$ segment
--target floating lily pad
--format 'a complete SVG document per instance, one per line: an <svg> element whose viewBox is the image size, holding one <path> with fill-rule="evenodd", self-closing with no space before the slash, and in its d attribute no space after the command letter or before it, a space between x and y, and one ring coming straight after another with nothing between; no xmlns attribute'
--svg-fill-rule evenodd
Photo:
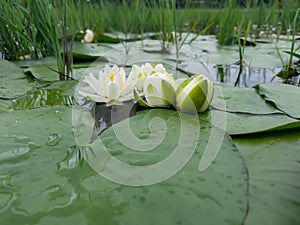
<svg viewBox="0 0 300 225"><path fill-rule="evenodd" d="M74 42L73 44L72 53L75 61L76 60L85 61L89 60L93 61L97 59L99 61L107 61L107 59L103 56L107 51L111 51L113 48L113 46L102 44L84 43L78 42Z"/></svg>
<svg viewBox="0 0 300 225"><path fill-rule="evenodd" d="M10 100L4 100L0 99L0 113L3 112L7 111L10 107L12 103L12 101Z"/></svg>
<svg viewBox="0 0 300 225"><path fill-rule="evenodd" d="M70 80L68 81L57 81L46 87L30 91L24 96L20 98L13 100L9 108L14 110L27 109L43 107L47 106L64 105L71 105L75 102L74 97L74 93L78 82Z"/></svg>
<svg viewBox="0 0 300 225"><path fill-rule="evenodd" d="M222 85L215 85L215 93L211 105L216 109L225 111L230 112L236 112L256 114L262 114L283 113L275 108L272 104L268 103L258 94L256 89L252 88L246 88L234 87Z"/></svg>
<svg viewBox="0 0 300 225"><path fill-rule="evenodd" d="M200 115L200 119L207 120L211 120L212 117L217 117L226 118L226 122L222 121L218 121L214 124L221 128L225 128L227 132L231 135L237 135L255 133L266 132L278 130L285 130L289 129L300 128L300 121L292 118L286 115L275 114L273 115L256 115L237 113L233 113L215 110L202 115ZM282 131L283 133L290 131Z"/></svg>
<svg viewBox="0 0 300 225"><path fill-rule="evenodd" d="M47 81L55 81L59 80L59 75L58 71L57 62L55 58L53 57L45 57L45 58L38 60L34 62L27 68L24 71L25 74L30 74L36 78L40 80Z"/></svg>
<svg viewBox="0 0 300 225"><path fill-rule="evenodd" d="M299 100L300 92L300 87L295 86L286 84L269 84L265 83L267 84L260 84L256 86L260 95L262 95L265 99L267 101L274 103L278 109L279 109L287 114L292 117L300 119L300 104L298 104Z"/></svg>
<svg viewBox="0 0 300 225"><path fill-rule="evenodd" d="M226 135L221 143L220 152L213 164L206 170L202 172L198 171L199 162L206 147L206 140L210 135L210 128L209 123L202 127L201 138L195 152L190 160L182 170L169 179L160 183L144 187L132 187L115 183L104 178L87 167L85 163L80 167L74 154L74 140L73 131L78 128L72 126L71 119L72 109L65 107L52 107L1 114L3 121L0 133L0 174L1 184L8 184L0 189L5 188L6 197L0 198L6 201L0 207L1 222L8 223L13 220L14 224L50 223L55 220L56 224L74 224L74 218L92 225L101 219L107 225L118 223L129 224L150 224L154 223L172 225L177 223L186 224L199 224L199 219L216 224L240 224L247 210L246 181L246 173L244 164L231 140ZM156 117L165 120L168 130L166 140L153 153L146 156L140 152L136 152L149 163L153 159L160 160L169 155L172 151L171 147L175 147L174 139L181 135L177 127L180 123L180 118L175 111L167 110L152 110L141 112L138 116L130 118L133 130L140 138L147 139L148 121L154 125L161 121L152 121ZM130 148L128 154L126 149L118 144L112 128L100 137L113 155L117 156L120 160L142 166L146 164L138 160ZM152 127L154 138L163 131ZM126 121L119 123L118 128L126 128ZM77 129L76 134L85 133L81 126L81 131ZM86 149L82 149L82 154L88 154ZM183 153L188 152L186 146ZM115 154L121 150L122 154Z"/></svg>
<svg viewBox="0 0 300 225"><path fill-rule="evenodd" d="M23 70L13 63L10 62L5 60L0 60L0 69L1 67L0 76L0 98L5 99L10 99L18 97L23 95L28 91L29 91L36 86L36 85L33 80L28 77L24 76Z"/></svg>
<svg viewBox="0 0 300 225"><path fill-rule="evenodd" d="M107 203L105 208L114 213L114 219L123 224L135 224L137 220L139 224L199 224L199 220L206 224L241 224L247 209L247 198L246 194L247 178L243 162L228 135L217 137L211 143L215 146L216 142L220 141L220 151L216 158L206 171L198 172L199 164L209 141L211 130L209 122L201 124L201 130L197 142L184 143L194 137L189 133L194 132L192 123L194 118L188 116L182 119L176 112L171 110L154 109L143 111L135 116L121 122L104 131L96 141L90 146L91 150L87 157L89 163L101 173L106 174L111 168L114 175L122 177L130 183L134 180L141 182L154 178L175 166L182 167L178 163L182 158L188 156L190 150L196 143L196 149L191 158L183 168L168 179L150 186L138 187L121 186L102 179L98 174L87 178L82 183L89 192L94 200L95 204L107 224L111 224L111 218L103 208L103 204ZM170 164L165 164L165 169L157 173L155 164L162 163L177 154L178 149L176 147L182 145L182 155ZM98 158L101 142L113 156L106 158ZM122 163L130 166L125 169L121 167L110 167L114 157ZM127 177L133 176L131 168L140 168L140 176L127 180ZM181 133L181 125L189 127L190 131ZM147 167L152 168L153 165L153 174L146 175ZM135 135L140 140L128 139L130 134ZM150 146L154 148L150 151L145 151ZM127 133L130 125L131 134ZM178 140L182 141L181 145ZM140 147L144 147L143 151Z"/></svg>
<svg viewBox="0 0 300 225"><path fill-rule="evenodd" d="M300 174L300 131L294 131L274 133L271 135L264 135L241 138L234 138L236 145L241 152L245 159L249 174L249 194L250 198L249 205L250 210L247 216L245 224L253 224L291 225L300 224L299 212L300 210L300 186L299 182Z"/></svg>
<svg viewBox="0 0 300 225"><path fill-rule="evenodd" d="M5 179L0 185L4 184L5 190L11 197L6 203L4 207L0 209L1 218L1 222L6 224L13 220L15 224L31 224L39 217L39 213L49 212L58 208L63 208L67 207L75 201L76 194L74 188L69 182L67 178L59 175L57 172L57 164L65 159L68 154L68 148L74 147L74 140L70 127L71 109L64 107L55 107L36 110L16 111L1 114L1 125L3 129L0 130L0 178Z"/></svg>

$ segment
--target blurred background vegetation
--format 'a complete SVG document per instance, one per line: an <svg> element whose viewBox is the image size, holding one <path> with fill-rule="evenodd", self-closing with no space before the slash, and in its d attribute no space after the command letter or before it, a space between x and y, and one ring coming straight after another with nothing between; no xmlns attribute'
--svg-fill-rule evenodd
<svg viewBox="0 0 300 225"><path fill-rule="evenodd" d="M233 44L237 26L241 29L242 36L250 22L251 28L249 35L256 38L266 38L273 35L291 34L296 11L300 4L300 0L175 0L158 0L154 1L146 0L48 0L0 0L0 51L3 57L9 60L17 60L29 54L31 58L38 58L50 55L60 57L61 47L64 53L68 53L68 44L74 40L81 41L86 29L91 29L95 34L94 42L112 42L103 34L110 33L126 39L143 38L150 33L157 34L152 36L164 41L174 41L173 31L177 31L179 35L187 31L198 34L210 34L218 36L220 46ZM300 18L298 16L295 30L300 31ZM68 60L68 56L61 59Z"/></svg>

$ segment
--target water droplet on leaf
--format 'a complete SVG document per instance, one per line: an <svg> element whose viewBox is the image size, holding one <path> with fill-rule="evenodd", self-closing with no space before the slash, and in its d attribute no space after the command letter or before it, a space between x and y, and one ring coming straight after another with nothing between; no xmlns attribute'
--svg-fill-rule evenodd
<svg viewBox="0 0 300 225"><path fill-rule="evenodd" d="M48 140L46 144L49 146L54 146L58 144L62 139L62 136L61 135L57 133L54 133L48 136Z"/></svg>

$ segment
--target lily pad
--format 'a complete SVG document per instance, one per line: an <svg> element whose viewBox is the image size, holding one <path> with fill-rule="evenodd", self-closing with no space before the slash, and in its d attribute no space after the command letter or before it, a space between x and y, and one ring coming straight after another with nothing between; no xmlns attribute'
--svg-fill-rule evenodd
<svg viewBox="0 0 300 225"><path fill-rule="evenodd" d="M10 107L12 103L12 101L10 100L4 100L0 99L0 113L3 112L7 111Z"/></svg>
<svg viewBox="0 0 300 225"><path fill-rule="evenodd" d="M10 62L5 60L0 60L0 69L1 67L0 76L0 98L3 99L11 99L16 98L23 95L28 91L35 87L36 85L33 80L28 77L24 76L23 70L13 63Z"/></svg>
<svg viewBox="0 0 300 225"><path fill-rule="evenodd" d="M229 137L225 136L218 156L208 169L202 172L198 171L199 162L206 147L206 141L211 132L209 124L203 125L201 132L201 141L194 143L197 147L190 160L182 170L167 180L150 186L132 187L112 182L99 175L92 170L83 162L82 166L77 162L78 156L73 152L80 152L75 146L73 131L78 135L87 133L79 127L73 127L71 121L72 110L67 107L52 107L32 110L18 111L1 114L3 121L0 133L0 168L1 190L5 190L5 196L0 196L4 201L0 206L1 221L6 224L12 221L16 224L50 224L54 221L58 224L74 224L74 217L85 224L93 224L100 220L107 225L120 224L153 224L199 224L199 219L209 224L241 224L247 210L247 197L245 193L247 185L244 163ZM157 124L161 119L165 120L168 130L166 140L151 154L137 153L149 163L153 158L159 160L170 155L172 148L176 146L173 141L181 134L177 127L180 123L180 118L174 110L158 110L142 112L138 115L129 119L134 132L141 138L147 138L148 122L151 121L152 126ZM120 160L142 166L143 162L137 160L131 149L119 145L112 127L100 137L113 155L118 156ZM163 130L152 128L156 138ZM127 128L122 126L127 124L126 120L119 124L117 128ZM81 150L82 154L88 154L88 148ZM182 153L186 153L189 149L185 148ZM124 154L117 154L120 150ZM147 118L144 122L141 118ZM155 121L158 116L160 120Z"/></svg>
<svg viewBox="0 0 300 225"><path fill-rule="evenodd" d="M0 210L1 218L2 223L7 224L12 220L16 224L33 224L36 219L39 218L39 213L55 211L55 209L69 207L75 200L75 187L71 185L66 177L60 176L57 172L57 164L65 159L68 154L68 149L72 149L74 145L74 140L70 124L70 117L71 109L64 107L53 107L36 110L16 111L8 113L1 113L1 124L2 128L0 132L0 179L4 179L0 185L5 185L0 189L5 191L10 197Z"/></svg>
<svg viewBox="0 0 300 225"><path fill-rule="evenodd" d="M20 98L13 100L9 108L14 110L29 109L49 106L62 105L71 105L75 102L74 97L74 93L78 82L70 80L68 81L57 81L46 87L30 91L24 96Z"/></svg>
<svg viewBox="0 0 300 225"><path fill-rule="evenodd" d="M227 132L231 135L251 134L252 133L268 132L272 131L289 129L300 128L300 121L292 118L286 115L277 114L271 115L256 115L237 113L233 113L215 110L213 110L205 114L200 115L200 119L206 120L210 121L212 117L219 117L226 118L226 122L222 121L216 121L215 125L221 128L225 127ZM283 133L290 131L282 131Z"/></svg>
<svg viewBox="0 0 300 225"><path fill-rule="evenodd" d="M300 186L299 182L300 174L300 134L299 130L295 130L284 133L282 132L270 135L264 135L241 138L234 138L236 145L241 152L245 159L249 174L249 193L250 197L249 206L250 210L247 216L245 224L250 224L283 225L281 224L289 225L300 224L299 212L300 210Z"/></svg>
<svg viewBox="0 0 300 225"><path fill-rule="evenodd" d="M265 83L267 84L260 84L256 86L260 95L262 95L265 99L265 100L273 103L277 106L276 107L290 116L295 118L300 119L300 105L298 104L300 93L300 87L294 86L295 85L281 84L269 84Z"/></svg>
<svg viewBox="0 0 300 225"><path fill-rule="evenodd" d="M249 113L254 114L264 114L283 113L277 109L271 104L265 102L263 98L258 94L256 89L252 88L246 88L234 87L222 85L215 85L215 93L211 104L213 108L224 111L231 112Z"/></svg>
<svg viewBox="0 0 300 225"><path fill-rule="evenodd" d="M191 133L195 127L191 124L194 120L193 116L188 116L183 119L177 112L171 110L154 109L142 111L137 115L112 126L101 134L99 138L93 144L89 145L90 150L86 154L86 159L91 166L104 176L110 171L116 176L133 185L132 181L141 182L154 178L162 173L168 172L170 168L181 165L176 163L190 154L190 148L196 147L195 151L185 166L177 173L167 179L149 186L132 187L114 184L98 175L90 176L82 182L85 188L90 193L99 213L107 224L113 224L107 210L111 212L114 219L121 224L164 224L168 225L179 224L199 224L199 220L206 224L241 224L247 209L247 197L246 193L247 181L246 170L237 150L228 136L218 137L212 142L214 146L220 140L220 151L213 163L206 170L199 172L198 168L211 134L211 127L209 123L202 123L200 134L195 143L185 143L186 140L190 141ZM164 163L178 151L175 146L182 145L178 140L183 141L182 155L170 164L165 164L165 169L156 171L160 162ZM102 158L98 158L102 144L112 155ZM129 165L124 167L111 167L111 163L116 159L120 163ZM188 124L190 131L181 133L180 127ZM135 178L132 168L140 170L139 176ZM128 135L134 135L140 140L128 139ZM146 149L152 146L152 150L146 151ZM130 125L131 134L127 133ZM148 168L153 168L150 175ZM106 204L106 211L102 204ZM81 207L86 210L86 206Z"/></svg>
<svg viewBox="0 0 300 225"><path fill-rule="evenodd" d="M59 80L59 75L58 71L57 62L55 58L53 57L46 57L44 58L39 60L32 63L28 68L24 69L24 73L26 74L30 74L36 78L40 80L47 81L55 81Z"/></svg>
<svg viewBox="0 0 300 225"><path fill-rule="evenodd" d="M98 44L88 43L74 42L73 45L72 52L74 60L87 61L87 60L91 61L92 60L93 61L97 59L99 61L107 61L107 59L103 56L107 51L111 51L113 48L112 46L105 44Z"/></svg>

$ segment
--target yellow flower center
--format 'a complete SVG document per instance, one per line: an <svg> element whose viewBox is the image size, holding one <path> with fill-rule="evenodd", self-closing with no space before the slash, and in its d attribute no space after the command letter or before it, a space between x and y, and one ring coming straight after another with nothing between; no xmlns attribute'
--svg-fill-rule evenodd
<svg viewBox="0 0 300 225"><path fill-rule="evenodd" d="M110 81L114 82L114 74L110 74L109 77Z"/></svg>

